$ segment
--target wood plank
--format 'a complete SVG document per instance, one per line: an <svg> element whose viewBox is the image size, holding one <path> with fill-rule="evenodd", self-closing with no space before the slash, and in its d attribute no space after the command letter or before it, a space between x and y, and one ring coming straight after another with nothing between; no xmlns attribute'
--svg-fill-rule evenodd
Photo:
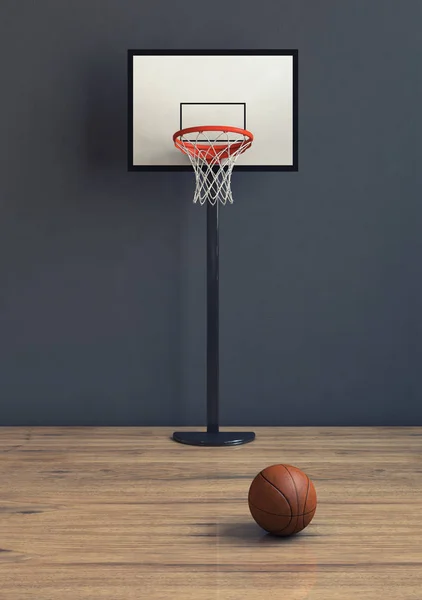
<svg viewBox="0 0 422 600"><path fill-rule="evenodd" d="M0 429L1 500L0 505L0 563L1 597L10 600L124 599L243 600L261 598L291 600L347 600L358 597L367 600L403 600L422 597L422 428L264 428L254 428L258 437L253 443L233 448L198 448L177 444L170 439L173 428L108 428L4 427ZM248 487L256 473L269 464L288 463L303 469L315 483L319 504L314 520L308 528L293 538L273 538L261 530L251 519L247 504Z"/></svg>

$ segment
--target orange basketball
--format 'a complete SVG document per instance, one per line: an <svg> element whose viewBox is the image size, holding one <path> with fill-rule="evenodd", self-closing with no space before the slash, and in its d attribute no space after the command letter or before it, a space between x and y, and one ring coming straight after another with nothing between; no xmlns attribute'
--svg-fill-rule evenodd
<svg viewBox="0 0 422 600"><path fill-rule="evenodd" d="M261 471L253 480L250 487L248 497L249 509L256 523L268 532L278 536L288 536L299 532L309 525L315 513L317 505L316 491L312 482L306 474L294 466L281 464L270 466Z"/></svg>

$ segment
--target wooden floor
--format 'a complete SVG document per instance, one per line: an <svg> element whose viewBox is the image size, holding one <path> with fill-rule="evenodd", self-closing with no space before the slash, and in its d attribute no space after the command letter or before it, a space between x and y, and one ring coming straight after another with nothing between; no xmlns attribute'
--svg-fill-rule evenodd
<svg viewBox="0 0 422 600"><path fill-rule="evenodd" d="M173 443L170 428L44 428L0 428L0 598L6 600L97 600L305 600L402 600L422 598L422 428L256 428L257 440L244 446L228 448L197 448ZM314 482L320 503L310 527L292 538L274 538L265 533L252 521L246 501L250 482L263 467L283 462L303 469Z"/></svg>

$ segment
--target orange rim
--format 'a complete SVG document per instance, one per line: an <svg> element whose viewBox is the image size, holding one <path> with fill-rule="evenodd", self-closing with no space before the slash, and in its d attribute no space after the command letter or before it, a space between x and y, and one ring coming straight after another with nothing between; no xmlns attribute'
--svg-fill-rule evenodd
<svg viewBox="0 0 422 600"><path fill-rule="evenodd" d="M225 159L234 153L240 151L241 154L250 147L254 138L253 134L250 131L239 128L227 126L196 126L179 130L173 136L174 145L185 154L190 154L203 159L210 163L218 154L219 160ZM203 143L196 144L181 140L181 136L191 133L200 133L204 131L218 131L223 133L230 132L245 136L247 140L243 140L232 144L222 143L218 143L214 145Z"/></svg>

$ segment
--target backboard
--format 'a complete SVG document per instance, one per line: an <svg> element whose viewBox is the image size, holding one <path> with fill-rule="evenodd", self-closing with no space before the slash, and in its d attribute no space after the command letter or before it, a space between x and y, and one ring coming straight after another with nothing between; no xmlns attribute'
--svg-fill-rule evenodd
<svg viewBox="0 0 422 600"><path fill-rule="evenodd" d="M130 171L147 170L191 170L189 159L175 148L172 137L177 130L200 125L222 125L242 128L251 131L255 137L252 147L237 160L236 170L265 170L298 171L298 51L294 50L160 51L128 50L128 167Z"/></svg>

